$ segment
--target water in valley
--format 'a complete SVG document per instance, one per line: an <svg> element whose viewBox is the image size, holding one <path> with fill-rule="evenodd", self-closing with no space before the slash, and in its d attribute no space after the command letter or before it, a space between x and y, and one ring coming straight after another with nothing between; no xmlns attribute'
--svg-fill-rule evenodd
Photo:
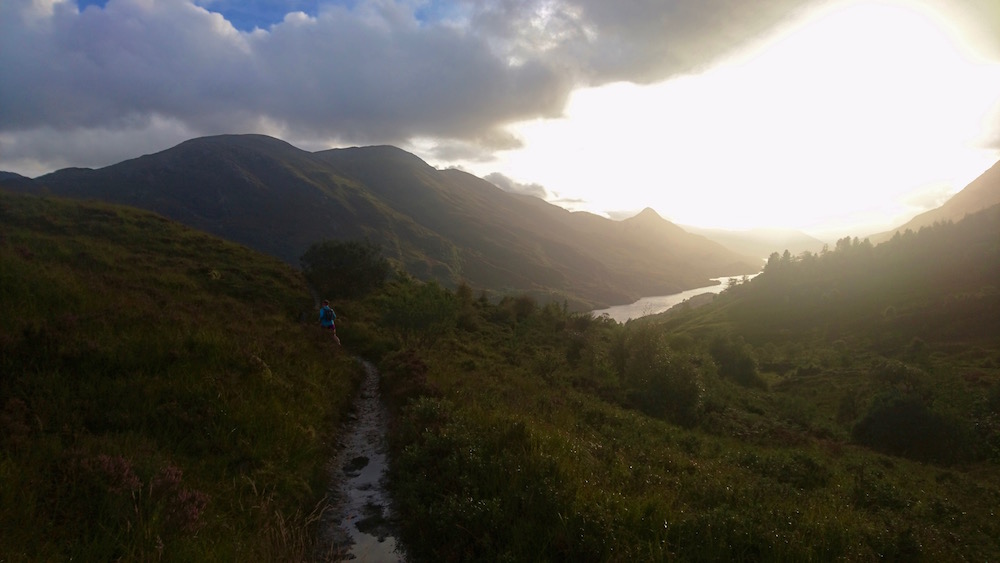
<svg viewBox="0 0 1000 563"><path fill-rule="evenodd" d="M605 309L592 311L593 316L599 316L606 314L614 320L623 323L629 320L663 312L695 296L707 293L717 294L723 291L726 287L728 280L734 277L742 280L743 275L712 278L712 280L720 283L668 295L642 298L635 302L630 304L615 306ZM746 276L750 279L756 275Z"/></svg>

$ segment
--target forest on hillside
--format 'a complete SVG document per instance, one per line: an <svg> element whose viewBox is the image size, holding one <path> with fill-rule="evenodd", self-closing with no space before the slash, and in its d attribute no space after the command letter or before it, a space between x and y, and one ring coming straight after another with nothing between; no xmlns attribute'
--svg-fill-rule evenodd
<svg viewBox="0 0 1000 563"><path fill-rule="evenodd" d="M834 249L815 254L806 252L799 256L772 254L758 282L740 307L742 313L752 317L760 330L807 326L864 333L875 322L888 334L954 339L964 335L971 339L981 339L997 333L998 319L994 315L1000 271L1000 241L996 229L1000 208L995 207L957 222L941 223L912 232L898 233L890 240L875 247L866 240L842 238ZM745 321L740 328L749 335L754 330ZM933 315L943 316L940 322L932 322Z"/></svg>

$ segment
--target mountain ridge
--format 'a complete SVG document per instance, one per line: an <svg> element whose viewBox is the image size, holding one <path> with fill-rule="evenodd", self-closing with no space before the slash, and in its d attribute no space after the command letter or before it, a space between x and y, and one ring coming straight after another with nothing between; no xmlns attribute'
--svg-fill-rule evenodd
<svg viewBox="0 0 1000 563"><path fill-rule="evenodd" d="M294 263L309 245L322 240L369 238L383 247L388 258L419 279L435 279L451 287L460 282L502 294L525 292L542 298L568 300L575 310L631 302L643 296L665 294L703 285L711 277L754 272L756 262L705 238L691 234L656 215L620 222L590 214L573 213L539 199L505 192L488 181L458 170L437 170L418 157L391 145L356 147L309 152L266 135L223 135L191 139L165 150L97 169L64 169L24 182L0 182L15 191L104 200L146 209Z"/></svg>
<svg viewBox="0 0 1000 563"><path fill-rule="evenodd" d="M764 228L745 230L729 230L694 227L685 225L681 227L689 232L704 236L740 254L757 256L764 260L773 252L781 253L787 249L791 254L798 255L804 252L819 253L827 242L800 231L789 229L772 229Z"/></svg>
<svg viewBox="0 0 1000 563"><path fill-rule="evenodd" d="M873 234L868 237L873 243L880 243L890 239L898 232L902 233L908 230L917 231L922 227L930 226L937 222L958 221L967 215L983 210L1000 203L1000 161L996 161L992 166L937 208L918 214L909 221L893 229Z"/></svg>

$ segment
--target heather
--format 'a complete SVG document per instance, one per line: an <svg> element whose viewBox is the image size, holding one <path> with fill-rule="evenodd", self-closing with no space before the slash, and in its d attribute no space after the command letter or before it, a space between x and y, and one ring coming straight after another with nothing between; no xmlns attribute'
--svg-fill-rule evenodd
<svg viewBox="0 0 1000 563"><path fill-rule="evenodd" d="M879 247L850 238L819 254L773 256L763 274L747 282L737 280L710 304L622 324L526 298L472 299L469 289L441 293L451 299L452 321L434 342L385 357L382 363L386 388L399 416L393 431L393 484L409 548L425 561L752 561L993 560L1000 554L1000 529L995 511L1000 502L1000 349L995 339L1000 305L996 212L903 235Z"/></svg>
<svg viewBox="0 0 1000 563"><path fill-rule="evenodd" d="M0 527L0 551L18 560L305 560L337 557L320 549L319 529L332 451L361 373L356 356L378 363L382 394L391 410L389 483L403 543L414 561L985 561L1000 557L1000 348L994 336L1000 331L1000 217L996 210L897 237L879 246L847 238L818 254L775 254L753 280L731 280L728 290L706 303L623 324L572 310L568 303L512 292L488 292L462 284L446 287L387 270L370 243L320 245L305 263L306 272L134 209L4 195L0 200L0 368ZM324 283L324 262L348 256L375 275L365 292ZM313 287L333 299L344 348L337 350L317 327Z"/></svg>
<svg viewBox="0 0 1000 563"><path fill-rule="evenodd" d="M313 322L314 302L300 273L281 262L144 212L109 205L3 195L0 199L0 492L0 550L7 561L66 560L296 560L312 555L317 519L324 508L333 436L349 405L360 371L348 354L336 354Z"/></svg>

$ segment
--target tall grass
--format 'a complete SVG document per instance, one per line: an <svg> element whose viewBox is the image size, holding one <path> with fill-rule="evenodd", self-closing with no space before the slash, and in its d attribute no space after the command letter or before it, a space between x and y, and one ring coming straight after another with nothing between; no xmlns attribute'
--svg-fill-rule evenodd
<svg viewBox="0 0 1000 563"><path fill-rule="evenodd" d="M712 348L713 335L728 339L732 327L723 325L713 331L664 333L665 329L635 322L625 326L573 316L555 307L537 307L520 315L499 305L476 304L475 322L455 323L453 336L441 336L435 344L388 359L384 364L398 419L393 435L392 481L410 552L427 561L757 561L992 560L1000 554L1000 524L994 513L1000 490L996 463L982 456L964 458L962 464L930 464L852 441L853 426L881 407L869 397L907 382L885 375L886 359L856 353L851 362L816 360L844 355L846 343L825 344L810 334L775 342L765 349L741 342L736 352ZM902 370L934 411L987 401L987 392L944 373L958 367L950 356L933 365ZM766 353L783 373L766 371L757 357ZM659 395L673 390L688 404L675 404ZM751 380L726 371L731 365L745 366ZM977 371L993 382L1000 376L994 368L986 376L979 360ZM850 417L842 397L855 397Z"/></svg>
<svg viewBox="0 0 1000 563"><path fill-rule="evenodd" d="M361 372L345 353L338 353L312 322L312 299L299 273L279 262L148 214L113 206L0 194L0 481L0 551L6 560L303 560L311 557L327 482L326 466L336 428L347 412Z"/></svg>
<svg viewBox="0 0 1000 563"><path fill-rule="evenodd" d="M703 308L624 326L521 296L496 302L403 277L365 300L337 304L345 344L382 363L384 391L395 416L391 434L391 483L408 553L417 561L762 561L993 560L999 558L1000 347L962 323L966 303L929 305L931 298L914 292L870 325L831 305L828 318L791 311L756 322L774 308L753 298L753 282ZM0 195L0 531L0 551L9 560L271 560L336 559L317 542L330 445L359 380L359 366L314 327L311 297L299 274L280 263L146 214L115 207ZM847 285L829 298L849 299ZM976 304L995 304L989 291Z"/></svg>

